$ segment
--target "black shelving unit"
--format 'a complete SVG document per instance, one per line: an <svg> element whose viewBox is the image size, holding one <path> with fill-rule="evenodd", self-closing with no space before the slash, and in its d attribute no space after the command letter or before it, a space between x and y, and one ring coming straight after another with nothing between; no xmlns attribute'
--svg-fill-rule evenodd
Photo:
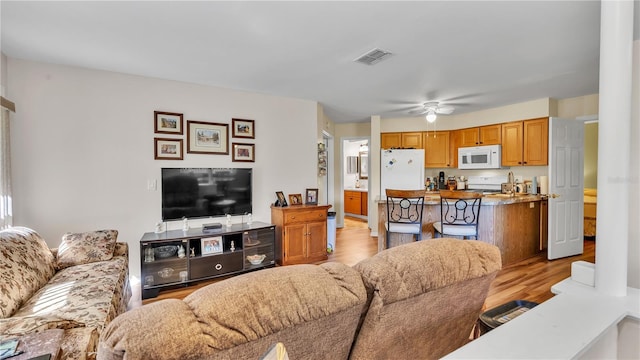
<svg viewBox="0 0 640 360"><path fill-rule="evenodd" d="M171 287L184 286L197 281L223 276L227 276L275 266L275 225L253 221L252 225L244 224L236 224L213 231L203 232L201 228L191 229L186 232L179 230L172 230L159 233L150 232L144 234L140 242L142 299L156 297L160 290ZM246 257L252 255L265 255L264 260L259 264L252 264ZM162 249L175 250L167 252Z"/></svg>

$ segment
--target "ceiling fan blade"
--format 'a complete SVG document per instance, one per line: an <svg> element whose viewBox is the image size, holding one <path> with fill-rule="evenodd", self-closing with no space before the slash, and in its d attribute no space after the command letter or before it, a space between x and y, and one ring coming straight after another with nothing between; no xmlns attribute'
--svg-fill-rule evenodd
<svg viewBox="0 0 640 360"><path fill-rule="evenodd" d="M439 106L436 110L437 113L440 114L450 114L454 112L454 108L450 106Z"/></svg>
<svg viewBox="0 0 640 360"><path fill-rule="evenodd" d="M428 111L425 109L417 109L419 110L414 110L408 111L409 114L416 115L421 115L426 113Z"/></svg>

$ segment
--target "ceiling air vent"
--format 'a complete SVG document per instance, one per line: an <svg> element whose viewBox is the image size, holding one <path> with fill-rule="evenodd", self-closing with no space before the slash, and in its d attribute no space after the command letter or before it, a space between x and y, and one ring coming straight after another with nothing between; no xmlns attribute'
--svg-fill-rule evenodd
<svg viewBox="0 0 640 360"><path fill-rule="evenodd" d="M373 65L387 58L392 55L392 53L376 48L372 50L355 59L354 61L357 62L368 65Z"/></svg>

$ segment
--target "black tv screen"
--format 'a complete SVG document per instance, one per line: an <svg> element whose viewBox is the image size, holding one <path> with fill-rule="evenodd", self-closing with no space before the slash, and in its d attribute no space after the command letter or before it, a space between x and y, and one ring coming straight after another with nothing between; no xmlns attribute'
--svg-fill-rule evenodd
<svg viewBox="0 0 640 360"><path fill-rule="evenodd" d="M228 214L233 215L240 215L252 212L252 169L240 168L162 168L162 217L163 221L182 219L183 217L190 218L224 216Z"/></svg>

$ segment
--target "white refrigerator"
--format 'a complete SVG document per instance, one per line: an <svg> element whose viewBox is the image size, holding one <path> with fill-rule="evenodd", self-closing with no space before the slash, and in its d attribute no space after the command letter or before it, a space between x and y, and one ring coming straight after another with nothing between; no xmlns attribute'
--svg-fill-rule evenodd
<svg viewBox="0 0 640 360"><path fill-rule="evenodd" d="M386 198L386 188L392 189L411 190L424 189L424 179L425 175L424 160L425 154L423 149L394 149L390 150L381 150L381 174L380 183L381 185L380 198Z"/></svg>

